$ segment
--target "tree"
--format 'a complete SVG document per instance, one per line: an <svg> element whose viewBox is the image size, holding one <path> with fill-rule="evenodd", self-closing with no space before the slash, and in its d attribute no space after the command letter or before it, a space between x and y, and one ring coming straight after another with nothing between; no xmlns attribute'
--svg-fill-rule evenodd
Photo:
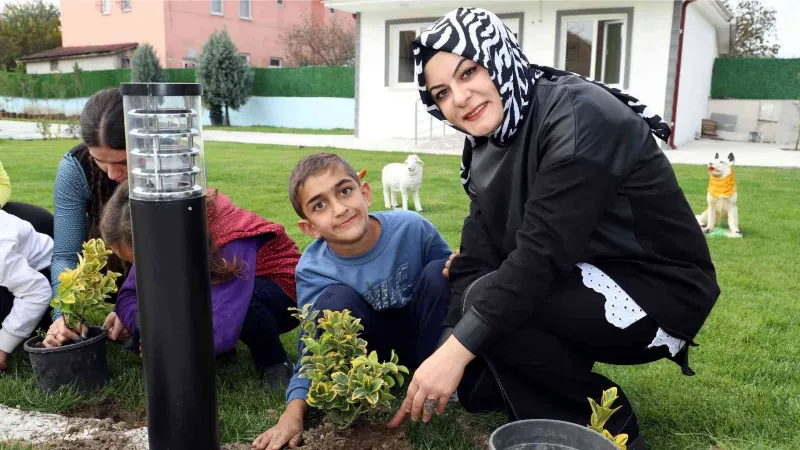
<svg viewBox="0 0 800 450"><path fill-rule="evenodd" d="M153 47L147 43L142 43L136 50L133 55L131 62L132 68L130 82L164 82L162 70L159 60Z"/></svg>
<svg viewBox="0 0 800 450"><path fill-rule="evenodd" d="M344 26L337 22L324 24L320 22L315 23L310 17L306 16L303 24L292 29L284 38L288 59L298 66L323 65L328 66L349 66L354 64L355 56L355 34L352 26Z"/></svg>
<svg viewBox="0 0 800 450"><path fill-rule="evenodd" d="M7 4L0 14L0 66L5 66L6 70L10 70L16 67L16 60L20 57L61 46L60 14L58 9L55 5L38 0L33 0L26 2Z"/></svg>
<svg viewBox="0 0 800 450"><path fill-rule="evenodd" d="M253 83L253 72L228 35L226 30L220 32L215 31L203 47L198 62L196 72L196 78L203 86L203 99L207 106L211 108L212 112L224 109L226 126L230 126L229 108L237 110L247 102Z"/></svg>
<svg viewBox="0 0 800 450"><path fill-rule="evenodd" d="M729 0L724 0L725 6L734 13L736 20L735 34L730 56L737 57L775 58L780 50L780 44L772 43L777 41L776 18L776 11L762 4L761 0L739 0L736 6L732 8Z"/></svg>

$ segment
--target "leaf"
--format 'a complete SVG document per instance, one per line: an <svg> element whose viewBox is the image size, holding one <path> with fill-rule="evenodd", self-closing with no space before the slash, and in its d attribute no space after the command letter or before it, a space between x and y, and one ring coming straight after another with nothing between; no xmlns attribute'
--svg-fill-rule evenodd
<svg viewBox="0 0 800 450"><path fill-rule="evenodd" d="M368 390L364 388L357 388L353 393L351 397L352 399L356 399L363 398L369 394Z"/></svg>
<svg viewBox="0 0 800 450"><path fill-rule="evenodd" d="M369 403L374 406L378 403L380 396L378 392L374 392L372 393L367 395L366 398Z"/></svg>

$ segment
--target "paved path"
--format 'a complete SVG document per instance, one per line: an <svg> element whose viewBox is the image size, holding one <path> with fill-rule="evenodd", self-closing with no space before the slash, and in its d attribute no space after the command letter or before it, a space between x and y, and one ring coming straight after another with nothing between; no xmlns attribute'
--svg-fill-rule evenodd
<svg viewBox="0 0 800 450"><path fill-rule="evenodd" d="M431 140L420 139L416 146L413 139L363 139L352 136L334 135L315 135L208 130L203 133L203 139L207 141L281 145L305 147L317 147L425 154L441 154L460 155L463 145L463 140L456 136ZM677 150L668 150L664 152L672 163L704 165L717 153L726 156L733 151L738 166L751 166L800 168L800 152L783 150L774 144L757 144L727 141L699 140L683 146ZM42 139L35 122L6 121L0 120L0 139Z"/></svg>

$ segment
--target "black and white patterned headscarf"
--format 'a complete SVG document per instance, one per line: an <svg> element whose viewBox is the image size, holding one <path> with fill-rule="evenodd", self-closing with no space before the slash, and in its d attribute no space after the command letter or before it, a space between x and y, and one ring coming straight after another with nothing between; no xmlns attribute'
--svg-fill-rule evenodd
<svg viewBox="0 0 800 450"><path fill-rule="evenodd" d="M417 82L421 98L430 114L452 127L468 135L462 156L461 173L462 184L469 194L470 168L472 149L480 139L491 139L503 145L511 141L517 130L518 125L530 108L531 94L537 81L543 77L552 79L563 76L572 75L602 87L633 109L646 121L655 135L666 142L671 132L668 124L645 105L641 104L637 99L622 91L581 75L544 66L530 64L521 49L513 33L494 13L478 8L459 8L448 13L439 19L412 42ZM424 66L438 51L445 51L470 59L486 68L500 95L503 103L504 117L499 127L486 137L471 136L461 129L453 125L445 118L427 89L424 74Z"/></svg>

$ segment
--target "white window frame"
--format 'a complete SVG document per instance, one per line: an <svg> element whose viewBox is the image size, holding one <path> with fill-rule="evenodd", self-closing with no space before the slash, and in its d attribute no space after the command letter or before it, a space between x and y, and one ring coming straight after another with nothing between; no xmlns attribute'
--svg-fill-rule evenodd
<svg viewBox="0 0 800 450"><path fill-rule="evenodd" d="M282 68L282 58L276 57L270 57L269 62L269 67L272 68ZM278 62L278 65L273 65L274 60Z"/></svg>
<svg viewBox="0 0 800 450"><path fill-rule="evenodd" d="M110 15L111 13L111 0L101 0L101 13L104 15Z"/></svg>
<svg viewBox="0 0 800 450"><path fill-rule="evenodd" d="M426 29L431 25L431 22L418 22L398 24L391 24L389 27L389 50L388 54L389 60L388 71L389 69L388 87L402 89L417 89L416 81L402 83L397 81L399 73L399 47L398 42L401 31L415 31L417 37ZM521 19L518 17L511 17L502 20L513 33L519 34L520 24Z"/></svg>
<svg viewBox="0 0 800 450"><path fill-rule="evenodd" d="M240 53L244 58L248 66L252 65L251 64L251 55L248 53Z"/></svg>
<svg viewBox="0 0 800 450"><path fill-rule="evenodd" d="M252 8L253 4L252 0L239 0L239 18L245 20L252 20ZM243 16L242 13L242 4L247 2L248 6L248 16Z"/></svg>
<svg viewBox="0 0 800 450"><path fill-rule="evenodd" d="M131 68L131 57L129 56L122 56L120 59L120 67L123 68ZM126 60L127 62L127 67L126 64Z"/></svg>
<svg viewBox="0 0 800 450"><path fill-rule="evenodd" d="M120 3L121 11L123 12L127 12L131 11L132 7L131 2L133 1L131 0L121 0Z"/></svg>
<svg viewBox="0 0 800 450"><path fill-rule="evenodd" d="M398 24L390 25L389 34L390 38L389 47L389 87L398 88L411 88L416 89L416 84L414 81L404 83L398 82L399 70L399 47L398 42L401 32L408 31L414 31L417 37L426 29L430 26L430 23L416 23Z"/></svg>
<svg viewBox="0 0 800 450"><path fill-rule="evenodd" d="M332 17L333 16L336 14L336 9L334 8L328 8L329 9L329 13Z"/></svg>
<svg viewBox="0 0 800 450"><path fill-rule="evenodd" d="M196 67L196 61L183 59L185 60L182 61L182 67L185 68L192 68Z"/></svg>
<svg viewBox="0 0 800 450"><path fill-rule="evenodd" d="M284 7L285 5L285 0L277 0L277 3L279 7Z"/></svg>
<svg viewBox="0 0 800 450"><path fill-rule="evenodd" d="M588 78L594 79L597 65L597 41L599 22L604 21L615 23L622 23L621 35L622 43L620 63L620 82L607 85L614 88L622 89L626 82L626 70L628 45L629 45L627 38L628 16L625 14L607 14L605 15L571 15L562 17L560 42L558 55L559 67L565 70L566 66L567 25L569 21L593 21L592 31L593 37L590 71ZM601 76L605 75L605 67L606 61L604 52L601 63ZM604 32L604 37L603 48L606 48L608 34ZM605 26L610 25L606 22Z"/></svg>
<svg viewBox="0 0 800 450"><path fill-rule="evenodd" d="M58 72L59 70L59 64L58 60L50 60L49 63L50 72Z"/></svg>
<svg viewBox="0 0 800 450"><path fill-rule="evenodd" d="M220 8L219 12L215 12L214 9L215 0L210 0L210 13L211 15L220 16L224 16L224 0L219 0L219 4Z"/></svg>

